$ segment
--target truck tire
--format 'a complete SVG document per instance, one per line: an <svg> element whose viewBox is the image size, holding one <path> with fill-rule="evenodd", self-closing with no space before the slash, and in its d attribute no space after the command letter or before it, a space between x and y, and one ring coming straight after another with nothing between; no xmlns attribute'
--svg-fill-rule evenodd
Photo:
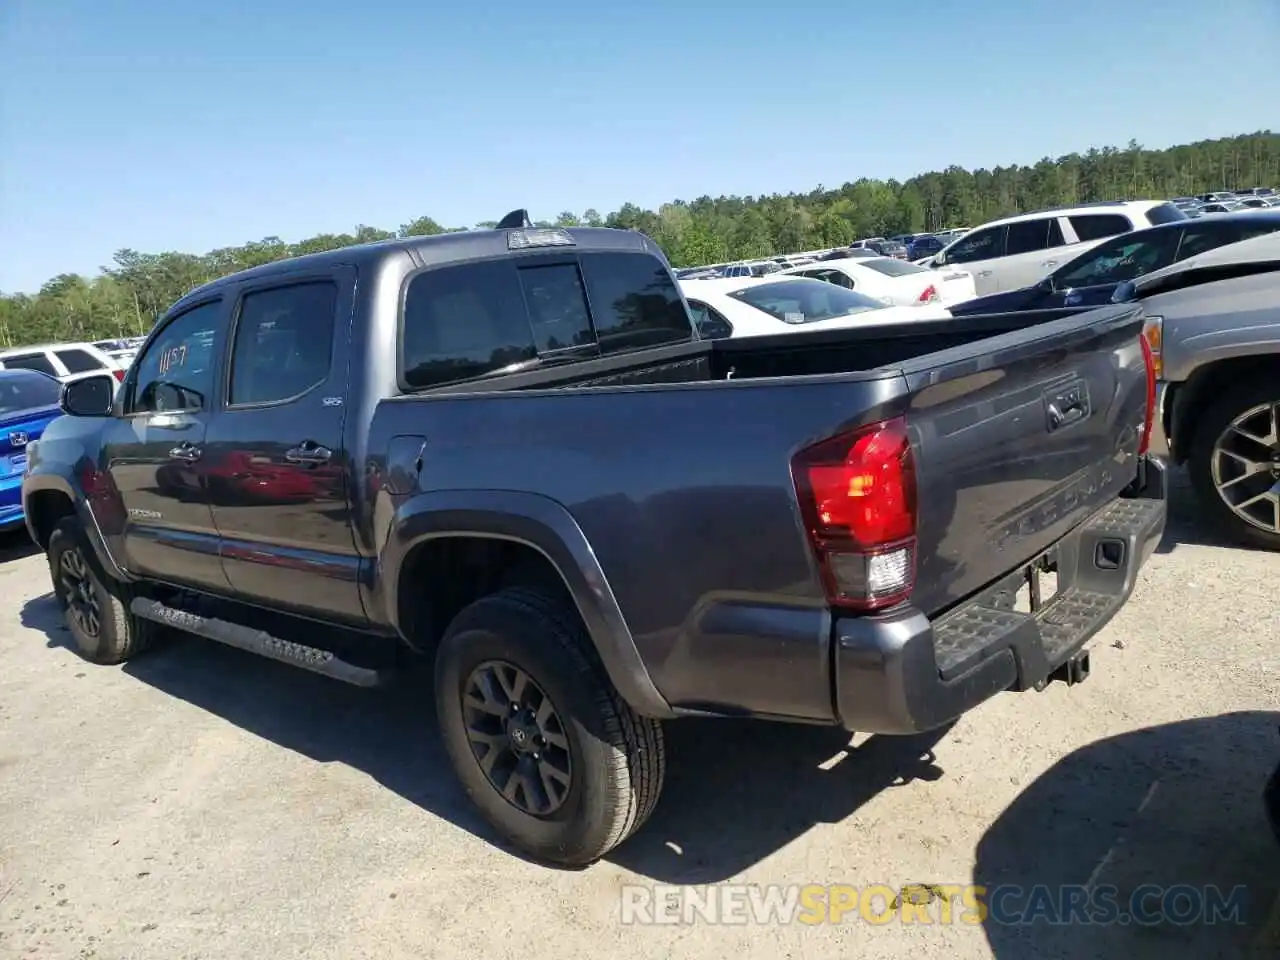
<svg viewBox="0 0 1280 960"><path fill-rule="evenodd" d="M1188 460L1188 470L1199 501L1213 524L1233 539L1262 549L1280 550L1280 504L1265 498L1243 508L1239 504L1280 480L1280 438L1272 437L1267 441L1249 439L1237 429L1242 427L1250 436L1265 437L1273 427L1270 417L1280 416L1280 383L1253 379L1232 387L1202 409L1196 419ZM1253 478L1231 483L1245 473L1245 465L1237 456L1246 457L1255 464Z"/></svg>
<svg viewBox="0 0 1280 960"><path fill-rule="evenodd" d="M130 614L128 606L133 594L129 588L106 575L88 541L80 520L75 517L66 517L57 524L49 539L47 553L55 596L63 610L67 627L75 642L77 650L89 661L106 665L122 663L143 651L151 642L156 626Z"/></svg>
<svg viewBox="0 0 1280 960"><path fill-rule="evenodd" d="M447 629L437 652L435 679L437 713L446 750L468 795L498 832L532 858L569 867L593 863L634 833L652 813L661 790L666 765L661 724L636 713L622 700L599 665L577 612L539 592L514 586L478 600L460 612Z"/></svg>

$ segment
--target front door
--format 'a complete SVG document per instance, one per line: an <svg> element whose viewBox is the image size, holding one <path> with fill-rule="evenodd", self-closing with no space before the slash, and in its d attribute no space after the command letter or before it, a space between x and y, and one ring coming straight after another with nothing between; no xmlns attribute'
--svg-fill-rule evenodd
<svg viewBox="0 0 1280 960"><path fill-rule="evenodd" d="M228 585L218 553L218 541L202 477L206 429L214 401L217 366L226 307L222 300L211 300L162 321L161 331L136 360L123 386L123 416L111 419L104 432L103 461L125 509L122 546L127 570L163 581L224 593Z"/></svg>
<svg viewBox="0 0 1280 960"><path fill-rule="evenodd" d="M205 472L226 575L237 595L274 607L356 623L365 621L359 588L360 563L355 547L347 489L348 456L343 440L347 382L347 347L354 296L354 274L348 267L243 287L235 314L228 393L209 426Z"/></svg>

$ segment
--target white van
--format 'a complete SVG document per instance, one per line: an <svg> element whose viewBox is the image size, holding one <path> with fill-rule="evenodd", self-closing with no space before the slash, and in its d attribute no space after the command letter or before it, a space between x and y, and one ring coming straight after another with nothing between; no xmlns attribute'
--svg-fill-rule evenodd
<svg viewBox="0 0 1280 960"><path fill-rule="evenodd" d="M973 275L978 296L1032 286L1058 266L1108 238L1150 226L1189 218L1183 211L1168 201L1114 201L1024 214L991 222L972 230L946 247L924 264L932 267L961 266Z"/></svg>

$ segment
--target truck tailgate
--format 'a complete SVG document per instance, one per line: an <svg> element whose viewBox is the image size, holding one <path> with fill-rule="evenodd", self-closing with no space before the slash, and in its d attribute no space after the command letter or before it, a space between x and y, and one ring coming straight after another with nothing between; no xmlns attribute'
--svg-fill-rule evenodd
<svg viewBox="0 0 1280 960"><path fill-rule="evenodd" d="M913 397L908 416L917 443L918 563L913 602L928 614L939 612L1034 558L1115 497L1134 479L1146 408L1147 374L1141 342L1142 314L1122 305L1073 315L1023 331L971 343L901 364Z"/></svg>

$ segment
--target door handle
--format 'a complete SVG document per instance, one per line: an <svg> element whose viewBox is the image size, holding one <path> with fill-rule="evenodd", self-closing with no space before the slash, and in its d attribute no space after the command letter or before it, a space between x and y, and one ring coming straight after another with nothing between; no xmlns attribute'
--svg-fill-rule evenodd
<svg viewBox="0 0 1280 960"><path fill-rule="evenodd" d="M285 453L285 461L292 463L319 464L328 462L332 455L332 450L311 441L305 441L298 446L290 449Z"/></svg>
<svg viewBox="0 0 1280 960"><path fill-rule="evenodd" d="M1052 259L1041 262L1041 266L1048 267L1056 266L1059 261L1055 259Z"/></svg>
<svg viewBox="0 0 1280 960"><path fill-rule="evenodd" d="M983 278L988 277L992 275L992 270L984 270L979 272L978 272L977 276Z"/></svg>
<svg viewBox="0 0 1280 960"><path fill-rule="evenodd" d="M190 463L199 460L201 455L201 449L192 444L188 443L184 443L172 448L169 452L169 458L172 459Z"/></svg>

